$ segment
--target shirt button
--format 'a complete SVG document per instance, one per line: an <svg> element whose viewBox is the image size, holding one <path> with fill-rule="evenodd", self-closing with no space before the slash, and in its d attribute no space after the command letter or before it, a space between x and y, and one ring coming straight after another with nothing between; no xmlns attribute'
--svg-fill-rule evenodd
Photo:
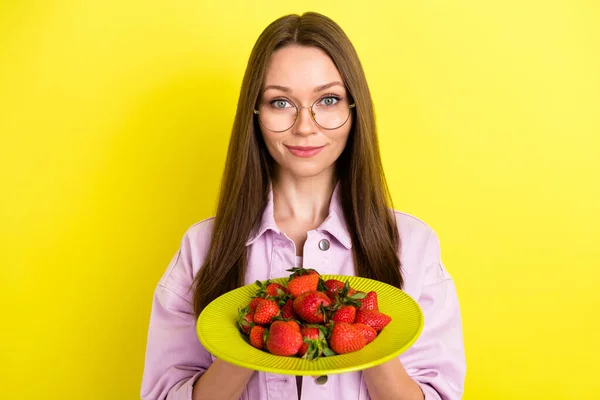
<svg viewBox="0 0 600 400"><path fill-rule="evenodd" d="M323 239L321 240L320 240L318 245L320 250L325 251L327 251L330 247L330 243L327 239Z"/></svg>

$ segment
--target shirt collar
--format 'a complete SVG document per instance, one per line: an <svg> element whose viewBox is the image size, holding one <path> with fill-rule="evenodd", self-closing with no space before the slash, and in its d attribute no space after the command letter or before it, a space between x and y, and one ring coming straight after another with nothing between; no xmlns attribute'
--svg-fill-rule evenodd
<svg viewBox="0 0 600 400"><path fill-rule="evenodd" d="M344 217L339 190L340 190L339 181L334 190L330 203L328 216L320 226L315 230L328 232L345 247L349 249L352 247L350 235ZM246 247L257 241L260 237L270 230L277 233L281 233L274 218L273 192L271 187L268 196L268 200L260 222L250 235L250 239L246 243Z"/></svg>

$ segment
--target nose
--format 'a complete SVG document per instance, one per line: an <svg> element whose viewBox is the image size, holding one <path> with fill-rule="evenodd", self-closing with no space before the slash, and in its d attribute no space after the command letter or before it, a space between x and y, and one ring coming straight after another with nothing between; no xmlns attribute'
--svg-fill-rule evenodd
<svg viewBox="0 0 600 400"><path fill-rule="evenodd" d="M304 106L303 107L299 107L297 119L295 126L295 134L304 136L309 135L316 133L316 124L313 118L312 113L312 108Z"/></svg>

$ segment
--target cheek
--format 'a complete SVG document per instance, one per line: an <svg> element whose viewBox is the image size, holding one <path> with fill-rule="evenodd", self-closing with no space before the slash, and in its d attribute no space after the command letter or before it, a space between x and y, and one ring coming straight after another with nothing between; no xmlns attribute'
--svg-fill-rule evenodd
<svg viewBox="0 0 600 400"><path fill-rule="evenodd" d="M262 136L266 146L269 153L276 161L281 162L281 152L280 145L281 139L280 135L275 134L270 132L262 132Z"/></svg>
<svg viewBox="0 0 600 400"><path fill-rule="evenodd" d="M336 153L341 153L345 148L347 144L350 133L350 128L348 128L344 130L336 133L335 135L331 135L331 138L334 143L334 146Z"/></svg>
<svg viewBox="0 0 600 400"><path fill-rule="evenodd" d="M266 147L270 149L273 145L273 140L268 134L264 134L263 132L262 136L265 143Z"/></svg>

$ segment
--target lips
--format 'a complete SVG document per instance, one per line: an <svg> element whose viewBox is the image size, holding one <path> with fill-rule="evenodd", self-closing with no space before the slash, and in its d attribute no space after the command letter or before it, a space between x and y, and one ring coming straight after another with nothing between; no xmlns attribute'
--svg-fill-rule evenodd
<svg viewBox="0 0 600 400"><path fill-rule="evenodd" d="M291 153L298 157L307 158L312 157L319 153L325 146L286 146Z"/></svg>

